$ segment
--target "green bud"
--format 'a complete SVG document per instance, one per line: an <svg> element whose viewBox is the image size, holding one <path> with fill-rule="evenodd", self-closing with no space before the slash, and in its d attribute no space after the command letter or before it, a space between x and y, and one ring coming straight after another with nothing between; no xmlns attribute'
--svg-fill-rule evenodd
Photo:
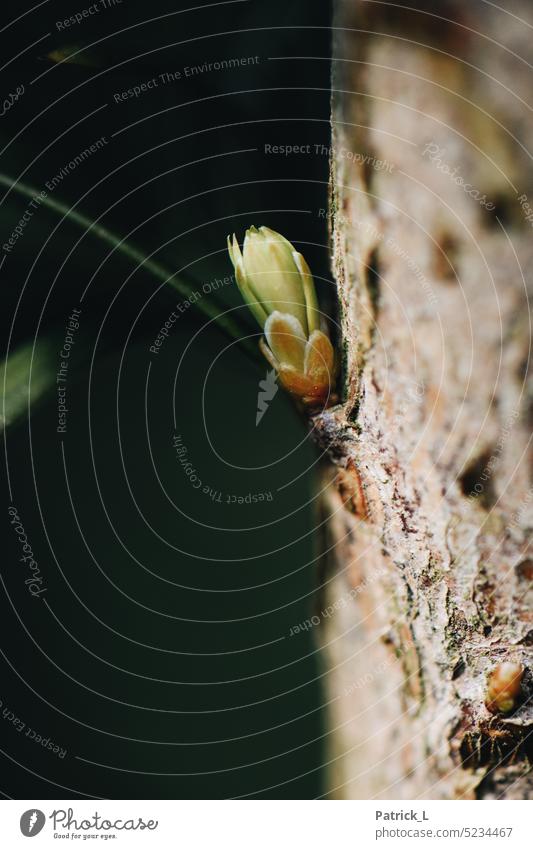
<svg viewBox="0 0 533 849"><path fill-rule="evenodd" d="M296 251L293 245L277 232L263 226L259 228L251 227L246 233L242 253L235 236L228 238L228 251L235 269L236 280L245 301L264 331L259 346L266 359L276 371L282 385L308 408L316 409L334 402L337 397L333 391L336 370L335 355L326 327L320 329L320 316L313 278L304 257Z"/></svg>
<svg viewBox="0 0 533 849"><path fill-rule="evenodd" d="M315 330L319 328L319 312L314 283L311 273L303 256L297 252L292 244L280 234L264 226L259 228L251 227L246 231L242 253L234 234L232 240L228 236L228 251L235 270L236 280L245 301L263 329L268 316L275 311L293 316L299 321L306 338Z"/></svg>

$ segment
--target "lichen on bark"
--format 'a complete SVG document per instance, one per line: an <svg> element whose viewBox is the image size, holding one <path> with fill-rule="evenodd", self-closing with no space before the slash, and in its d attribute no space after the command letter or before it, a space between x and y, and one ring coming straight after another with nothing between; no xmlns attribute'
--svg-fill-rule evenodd
<svg viewBox="0 0 533 849"><path fill-rule="evenodd" d="M533 171L527 142L533 135L533 114L527 104L533 58L530 8L522 0L513 3L513 14L477 1L470 4L412 4L411 11L386 4L339 0L335 3L332 112L333 146L330 226L334 273L338 288L343 360L342 403L314 418L314 433L336 467L328 489L329 530L336 559L325 579L328 601L345 600L325 622L321 637L329 668L331 794L359 798L532 798L533 666L532 557L530 549L533 499L530 446L533 389L529 368L531 332L528 293L533 265L532 232L519 196L533 197ZM487 708L487 677L497 664L513 660L525 668L516 708L507 715Z"/></svg>

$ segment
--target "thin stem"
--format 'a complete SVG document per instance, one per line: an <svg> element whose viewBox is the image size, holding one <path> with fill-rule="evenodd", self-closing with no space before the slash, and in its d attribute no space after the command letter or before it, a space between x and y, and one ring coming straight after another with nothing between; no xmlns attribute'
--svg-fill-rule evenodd
<svg viewBox="0 0 533 849"><path fill-rule="evenodd" d="M188 298L194 290L194 283L178 278L159 262L147 257L144 253L129 242L121 238L116 234L58 200L42 195L38 189L20 181L15 182L7 175L0 173L0 183L17 192L31 199L39 196L39 203L61 214L98 238L110 245L140 267L144 267L156 279L171 286L184 298ZM232 339L238 340L240 344L254 359L258 358L257 348L250 339L242 338L247 335L247 330L231 317L222 313L214 301L206 297L197 300L191 305L204 315L215 322L218 327Z"/></svg>

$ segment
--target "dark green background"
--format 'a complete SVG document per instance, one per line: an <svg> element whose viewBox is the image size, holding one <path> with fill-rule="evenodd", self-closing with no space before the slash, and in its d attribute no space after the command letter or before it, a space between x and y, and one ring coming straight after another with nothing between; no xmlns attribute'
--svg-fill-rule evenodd
<svg viewBox="0 0 533 849"><path fill-rule="evenodd" d="M53 232L61 216L41 207L2 266L1 310L5 348L52 336L52 365L69 315L89 282L68 390L68 430L62 440L57 432L56 400L49 396L7 434L6 450L13 498L46 580L47 595L33 600L24 586L16 538L6 518L3 573L1 702L27 724L69 751L64 761L35 745L3 719L0 792L15 798L59 798L89 795L112 798L235 797L313 798L323 793L324 732L320 667L311 633L289 636L290 629L311 615L319 549L314 531L317 457L304 421L280 391L259 426L255 426L258 384L267 370L192 310L182 315L157 357L147 350L180 296L88 233L67 219ZM12 57L49 31L50 35L2 70L2 90L7 94L23 82L27 92L2 120L0 172L40 188L78 153L102 135L109 143L66 177L52 197L78 208L135 243L179 276L183 270L195 288L233 272L225 248L226 234L264 223L282 232L302 250L316 274L324 305L331 297L326 225L318 210L327 206L328 157L314 152L314 144L329 145L329 9L327 3L245 2L204 8L150 21L178 9L174 3L124 2L60 33L54 23L85 6L48 2L3 32L3 56ZM117 105L112 95L161 73L219 59L259 55L258 65L209 73L159 88ZM190 486L173 450L174 414L191 460L202 482L223 493L273 492L273 502L249 505L218 504ZM0 217L3 244L29 203L13 191L3 199ZM55 65L45 56L55 49L98 43L81 54L84 62ZM257 329L231 285L221 296L255 336ZM311 154L265 155L264 144L311 144ZM5 516L10 502L4 486Z"/></svg>

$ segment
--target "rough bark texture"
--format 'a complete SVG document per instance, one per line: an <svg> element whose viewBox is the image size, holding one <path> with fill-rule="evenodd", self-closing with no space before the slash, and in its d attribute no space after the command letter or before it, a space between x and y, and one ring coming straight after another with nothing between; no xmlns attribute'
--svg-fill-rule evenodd
<svg viewBox="0 0 533 849"><path fill-rule="evenodd" d="M533 201L532 137L533 16L530 4L517 1L503 11L488 3L409 3L416 11L383 3L337 0L334 24L333 137L331 232L343 338L344 402L315 419L317 435L338 468L331 491L329 524L336 565L325 577L323 643L329 666L330 726L333 732L331 794L353 798L532 798L533 782L529 759L533 750L532 604L533 554L528 549L533 502L529 445L531 431L530 314L527 291L533 266L532 226L522 195ZM504 660L520 661L525 671L515 709L506 714L486 708L487 676Z"/></svg>

